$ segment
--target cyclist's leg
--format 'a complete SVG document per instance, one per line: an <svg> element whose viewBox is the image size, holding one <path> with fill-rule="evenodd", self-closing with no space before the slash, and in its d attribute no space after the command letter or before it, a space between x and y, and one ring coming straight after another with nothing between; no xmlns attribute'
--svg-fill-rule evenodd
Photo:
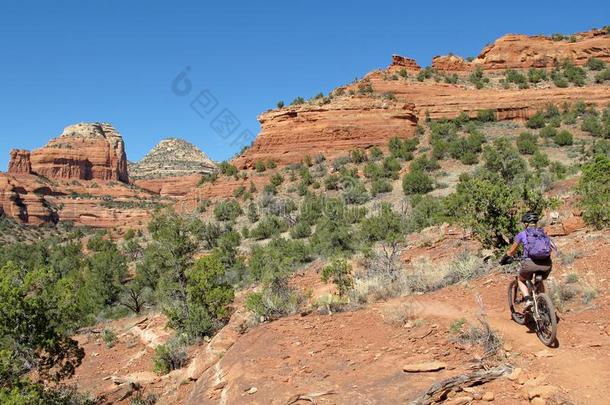
<svg viewBox="0 0 610 405"><path fill-rule="evenodd" d="M530 295L528 290L526 284L525 285L526 280L531 280L532 276L535 271L532 260L528 258L521 261L521 268L519 272L518 279L518 284L524 298Z"/></svg>

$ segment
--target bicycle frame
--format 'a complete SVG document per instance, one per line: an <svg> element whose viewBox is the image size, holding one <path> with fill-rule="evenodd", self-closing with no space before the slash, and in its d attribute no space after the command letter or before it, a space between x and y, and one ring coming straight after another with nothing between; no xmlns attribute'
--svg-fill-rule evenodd
<svg viewBox="0 0 610 405"><path fill-rule="evenodd" d="M534 273L531 280L526 280L526 284L529 293L532 298L533 302L533 314L534 320L538 322L540 319L538 308L538 289L539 283L543 283L543 276L536 273ZM518 275L517 278L518 280Z"/></svg>

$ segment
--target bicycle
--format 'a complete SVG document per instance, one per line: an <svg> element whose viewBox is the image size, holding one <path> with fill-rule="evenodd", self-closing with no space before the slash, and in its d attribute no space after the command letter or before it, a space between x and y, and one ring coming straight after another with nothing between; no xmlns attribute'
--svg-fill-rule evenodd
<svg viewBox="0 0 610 405"><path fill-rule="evenodd" d="M521 312L517 311L517 306L525 301L518 285L518 274L508 287L508 301L512 319L520 325L525 325L530 319L534 321L535 329L538 338L547 346L551 347L556 343L557 329L557 320L556 311L550 297L545 292L544 283L545 273L536 272L532 275L532 279L525 281L529 294L533 301L532 306L525 311ZM516 260L523 260L523 258L517 258Z"/></svg>

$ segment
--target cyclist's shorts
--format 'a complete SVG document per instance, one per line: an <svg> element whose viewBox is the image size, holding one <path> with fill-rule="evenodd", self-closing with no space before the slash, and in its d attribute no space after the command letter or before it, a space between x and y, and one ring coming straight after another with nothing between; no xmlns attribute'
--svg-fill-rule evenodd
<svg viewBox="0 0 610 405"><path fill-rule="evenodd" d="M543 279L547 278L552 269L552 262L550 258L542 260L533 260L528 258L521 261L521 269L519 275L526 279L531 279L534 273L539 273L543 275Z"/></svg>

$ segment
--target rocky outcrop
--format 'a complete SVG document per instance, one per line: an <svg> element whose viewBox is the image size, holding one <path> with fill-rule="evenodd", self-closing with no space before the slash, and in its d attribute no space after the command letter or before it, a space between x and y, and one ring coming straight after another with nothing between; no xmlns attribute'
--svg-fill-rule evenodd
<svg viewBox="0 0 610 405"><path fill-rule="evenodd" d="M471 67L470 63L458 56L454 55L446 55L444 56L435 56L432 60L432 67L438 71L468 71Z"/></svg>
<svg viewBox="0 0 610 405"><path fill-rule="evenodd" d="M236 159L235 163L241 167L250 167L258 160L273 160L280 164L286 164L300 161L306 155L314 156L321 153L328 158L339 155L352 148L366 148L376 145L385 144L390 137L395 136L407 138L415 135L417 120L417 115L412 104L361 96L353 97L338 97L329 104L323 105L308 105L294 106L264 113L258 117L261 127L261 132L245 155Z"/></svg>
<svg viewBox="0 0 610 405"><path fill-rule="evenodd" d="M140 161L129 166L129 174L131 179L160 179L170 177L177 177L198 174L209 173L215 170L216 166L207 156L207 155L194 145L184 140L173 138L163 140L157 145Z"/></svg>
<svg viewBox="0 0 610 405"><path fill-rule="evenodd" d="M80 123L65 128L62 134L48 143L45 147L31 152L31 164L32 172L44 177L54 179L105 180L113 180L128 183L127 161L124 144L122 137L109 123Z"/></svg>
<svg viewBox="0 0 610 405"><path fill-rule="evenodd" d="M408 70L416 71L422 69L417 63L415 59L410 58L394 54L392 57L392 62L389 68L404 68Z"/></svg>
<svg viewBox="0 0 610 405"><path fill-rule="evenodd" d="M594 30L589 32L575 34L560 41L547 36L507 35L500 38L492 44L485 47L480 54L472 63L486 69L502 69L515 68L519 69L532 68L551 68L557 63L568 59L579 65L584 65L591 56L610 62L610 37L606 30Z"/></svg>
<svg viewBox="0 0 610 405"><path fill-rule="evenodd" d="M31 174L32 170L30 156L30 152L26 150L17 149L13 149L10 153L10 159L9 163L8 172L14 174Z"/></svg>

